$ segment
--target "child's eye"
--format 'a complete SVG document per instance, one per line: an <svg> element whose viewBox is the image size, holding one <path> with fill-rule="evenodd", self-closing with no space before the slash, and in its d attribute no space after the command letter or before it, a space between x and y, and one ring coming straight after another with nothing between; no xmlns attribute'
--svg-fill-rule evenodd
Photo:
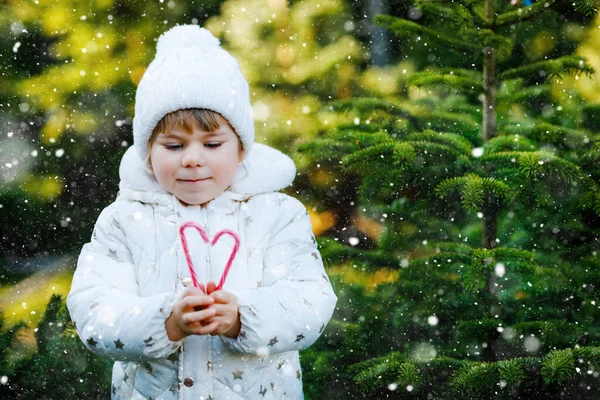
<svg viewBox="0 0 600 400"><path fill-rule="evenodd" d="M205 147L212 148L216 148L220 147L222 143L218 142L209 142L205 144Z"/></svg>
<svg viewBox="0 0 600 400"><path fill-rule="evenodd" d="M175 150L179 149L183 147L181 144L165 144L164 147L169 150Z"/></svg>

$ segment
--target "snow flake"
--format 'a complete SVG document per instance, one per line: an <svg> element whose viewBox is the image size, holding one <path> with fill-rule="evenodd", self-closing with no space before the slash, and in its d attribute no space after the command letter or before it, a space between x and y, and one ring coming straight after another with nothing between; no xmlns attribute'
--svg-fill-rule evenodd
<svg viewBox="0 0 600 400"><path fill-rule="evenodd" d="M506 272L505 265L502 263L497 263L495 267L495 273L498 277L502 277L504 276Z"/></svg>
<svg viewBox="0 0 600 400"><path fill-rule="evenodd" d="M477 158L481 157L484 153L484 149L481 147L477 147L472 149L472 153L471 151L473 157Z"/></svg>

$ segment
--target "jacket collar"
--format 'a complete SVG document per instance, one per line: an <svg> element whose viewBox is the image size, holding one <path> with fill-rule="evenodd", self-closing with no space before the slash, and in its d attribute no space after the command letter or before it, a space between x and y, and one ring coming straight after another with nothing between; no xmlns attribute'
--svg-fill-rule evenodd
<svg viewBox="0 0 600 400"><path fill-rule="evenodd" d="M254 195L278 191L290 185L293 181L296 171L293 161L287 156L275 149L259 143L255 143L252 150L237 169L233 184L230 188L208 204L211 209L221 209L226 212L234 207L235 202L244 201ZM151 173L145 163L139 156L132 145L123 156L120 166L120 179L118 200L135 201L152 204L170 209L177 209L175 202L179 203L175 196L163 189Z"/></svg>

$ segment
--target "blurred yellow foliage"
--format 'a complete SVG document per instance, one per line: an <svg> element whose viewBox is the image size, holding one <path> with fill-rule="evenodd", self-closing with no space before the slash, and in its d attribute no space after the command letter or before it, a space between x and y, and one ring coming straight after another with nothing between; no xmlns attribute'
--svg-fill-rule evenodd
<svg viewBox="0 0 600 400"><path fill-rule="evenodd" d="M589 64L597 70L596 75L591 77L583 76L576 77L568 76L564 78L564 85L555 84L555 88L554 93L560 96L559 98L566 101L568 96L564 88L569 87L575 87L577 91L587 102L595 104L600 104L600 82L598 79L598 74L600 71L600 29L590 29L585 31L587 37L578 49L577 54L586 58ZM594 26L600 26L600 14L596 16ZM582 34L578 29L576 33Z"/></svg>
<svg viewBox="0 0 600 400"><path fill-rule="evenodd" d="M43 142L47 144L54 140L56 140L60 135L62 133L67 122L68 116L65 110L60 108L55 108L47 119L47 123L42 127L41 134L41 138Z"/></svg>
<svg viewBox="0 0 600 400"><path fill-rule="evenodd" d="M3 311L6 322L9 326L23 320L30 327L36 327L41 318L50 299L53 294L58 294L66 298L71 286L72 276L73 272L68 268L61 272L53 272L41 271L29 277L15 286L9 286L0 288L0 307Z"/></svg>
<svg viewBox="0 0 600 400"><path fill-rule="evenodd" d="M313 232L316 236L320 236L324 232L331 228L335 225L335 218L334 214L328 211L322 212L320 213L309 209L308 212L309 216L312 226Z"/></svg>
<svg viewBox="0 0 600 400"><path fill-rule="evenodd" d="M55 176L37 176L31 175L22 182L21 187L28 195L36 199L49 201L54 199L61 194L63 187L63 182L62 178Z"/></svg>
<svg viewBox="0 0 600 400"><path fill-rule="evenodd" d="M555 45L556 47L557 40L552 32L542 31L529 41L529 45L524 47L527 57L531 60L538 60L542 58L554 49Z"/></svg>
<svg viewBox="0 0 600 400"><path fill-rule="evenodd" d="M44 8L44 12L40 13L41 25L45 34L51 37L65 33L67 29L73 25L73 12L64 4L56 3L51 7Z"/></svg>
<svg viewBox="0 0 600 400"><path fill-rule="evenodd" d="M358 284L364 286L369 291L373 291L380 285L386 283L392 283L398 281L398 271L390 268L383 268L379 269L375 272L368 272L362 270L356 266L350 265L340 265L328 269L328 275L333 276L337 275L342 277L342 283L347 284Z"/></svg>

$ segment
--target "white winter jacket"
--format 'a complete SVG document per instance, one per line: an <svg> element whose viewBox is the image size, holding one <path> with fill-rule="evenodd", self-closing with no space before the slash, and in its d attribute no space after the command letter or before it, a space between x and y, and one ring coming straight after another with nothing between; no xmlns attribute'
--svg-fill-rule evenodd
<svg viewBox="0 0 600 400"><path fill-rule="evenodd" d="M145 165L132 147L124 155L120 169L121 183L117 200L101 212L89 244L83 246L67 303L81 340L92 352L115 359L111 392L113 399L298 399L303 397L299 351L316 341L331 317L336 299L320 258L305 207L296 199L276 191L289 185L295 174L294 164L286 155L258 143L238 171L233 186L205 207L183 205L146 172ZM168 339L164 323L183 288L182 280L190 275L177 229L186 221L199 222L211 239L219 230L230 229L239 235L240 247L223 288L238 297L241 331L236 339L206 335L193 335L175 343ZM218 281L235 244L230 236L224 235L212 246L204 242L194 229L186 229L186 237L199 282Z"/></svg>

